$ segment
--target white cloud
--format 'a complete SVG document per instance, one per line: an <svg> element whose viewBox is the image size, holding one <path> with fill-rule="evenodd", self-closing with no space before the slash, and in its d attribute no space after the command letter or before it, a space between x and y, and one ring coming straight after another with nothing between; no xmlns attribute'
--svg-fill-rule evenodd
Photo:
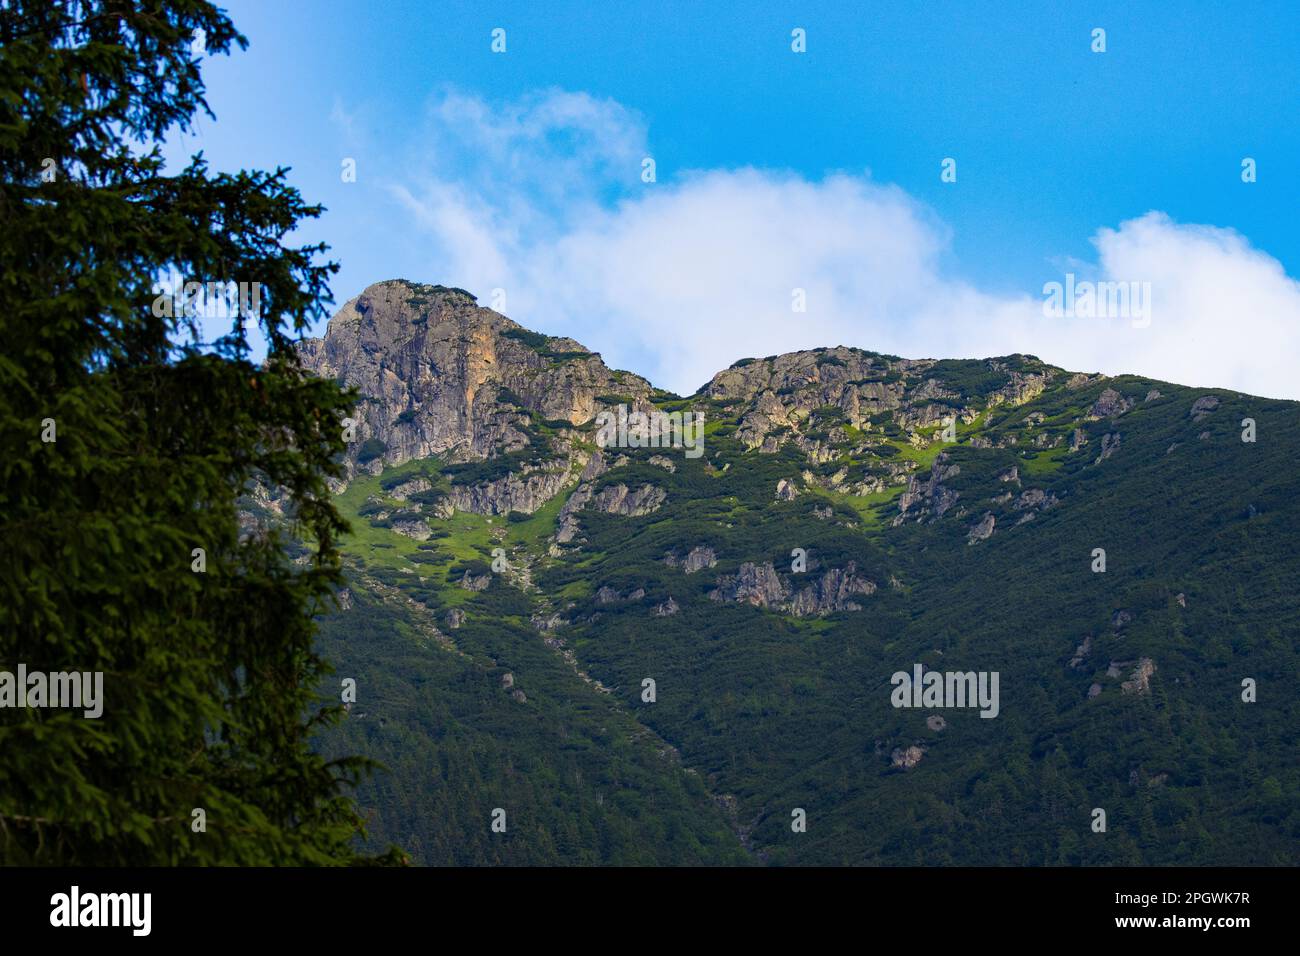
<svg viewBox="0 0 1300 956"><path fill-rule="evenodd" d="M390 172L391 192L427 247L428 273L413 278L462 286L482 296L504 287L509 316L532 329L573 336L621 366L685 394L737 359L838 343L913 357L979 357L1026 351L1073 370L1136 373L1193 385L1227 387L1276 397L1300 397L1291 369L1300 350L1300 285L1273 259L1230 230L1176 223L1156 211L1094 235L1098 261L1082 279L1151 282L1153 306L1150 325L1141 329L1125 318L1045 318L1040 288L1015 296L987 294L953 277L942 263L950 232L936 216L901 190L860 175L837 174L813 181L789 173L748 168L668 174L660 163L660 183L641 183L641 158L650 154L644 120L615 102L552 90L501 107L452 92L435 100L415 145ZM791 311L793 289L806 289L807 313Z"/></svg>
<svg viewBox="0 0 1300 956"><path fill-rule="evenodd" d="M1094 240L1103 270L1108 276L1150 280L1153 290L1151 328L1093 344L1094 364L1109 371L1134 369L1148 375L1187 384L1227 386L1242 391L1277 397L1300 398L1300 383L1294 374L1300 351L1300 283L1286 275L1280 263L1233 230L1177 223L1162 213L1153 212L1120 225L1117 230L1101 229Z"/></svg>

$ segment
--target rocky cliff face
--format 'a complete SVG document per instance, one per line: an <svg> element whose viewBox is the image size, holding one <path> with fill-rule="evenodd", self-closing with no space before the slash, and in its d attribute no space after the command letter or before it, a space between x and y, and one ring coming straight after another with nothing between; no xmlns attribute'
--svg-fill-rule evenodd
<svg viewBox="0 0 1300 956"><path fill-rule="evenodd" d="M453 485L447 500L452 509L483 515L507 514L513 510L530 515L561 491L569 481L570 470L562 459L558 464L531 470L521 474L511 474L497 480L474 485Z"/></svg>
<svg viewBox="0 0 1300 956"><path fill-rule="evenodd" d="M530 332L496 312L479 306L471 295L460 290L394 280L374 284L343 306L330 322L324 339L307 339L299 346L305 364L312 372L357 388L364 398L357 409L358 431L349 453L350 470L373 473L404 461L437 455L453 461L476 460L522 448L529 443L527 411L547 420L579 425L595 417L601 395L617 395L644 401L652 389L640 376L610 370L599 356L570 339L549 337Z"/></svg>
<svg viewBox="0 0 1300 956"><path fill-rule="evenodd" d="M965 389L947 381L964 363L902 359L843 346L741 361L714 376L702 393L715 401L746 406L736 436L749 447L770 453L779 450L782 433L788 431L813 462L834 456L819 441L818 412L834 408L847 425L869 433L885 415L906 434L944 422L974 422L982 408L1002 404L1020 405L1038 396L1060 371L1022 355L987 361L974 388Z"/></svg>
<svg viewBox="0 0 1300 956"><path fill-rule="evenodd" d="M797 590L794 583L794 575L784 576L777 573L771 562L759 564L744 562L734 575L723 575L718 578L718 587L707 594L712 601L745 603L762 608L787 612L797 617L818 616L840 611L858 611L863 607L855 598L870 596L878 589L875 583L859 575L855 563L850 561L844 569L831 569L812 579L811 583Z"/></svg>
<svg viewBox="0 0 1300 956"><path fill-rule="evenodd" d="M940 518L959 500L960 494L943 485L944 481L960 474L960 466L948 463L947 455L941 452L936 456L929 480L921 481L915 476L909 478L906 491L900 496L898 516L894 520L895 526L913 517L924 521L927 517Z"/></svg>
<svg viewBox="0 0 1300 956"><path fill-rule="evenodd" d="M1072 375L1024 354L979 360L909 360L844 346L739 361L716 375L697 395L677 404L638 375L610 369L599 356L571 339L538 334L485 307L463 290L392 280L370 286L333 316L324 338L304 340L299 347L307 369L356 388L361 396L347 462L347 479L419 459L440 458L444 478L391 488L391 497L404 501L408 491L423 494L434 515L444 519L457 510L486 516L534 513L558 496L568 495L550 541L553 549L581 545L584 508L622 517L644 517L665 505L665 491L643 478L599 486L595 479L630 462L627 453L594 449L596 413L621 403L648 412L663 405L687 413L702 410L745 450L767 455L797 453L800 463L773 484L776 502L793 502L806 494L869 496L899 491L893 525L962 520L973 544L999 529L1024 524L1058 502L1043 489L1022 489L1015 466L999 487L989 487L949 458L948 447L966 443L971 449L1081 452L1086 446L1099 466L1121 448L1121 436L1109 423L1136 415L1137 398L1100 376ZM1196 422L1213 414L1219 399L1205 395L1190 410ZM647 461L672 476L678 470L673 458L657 453ZM1045 393L1056 398L1052 416L1032 406ZM415 537L423 529L401 523L397 530ZM265 512L274 502L253 501ZM1152 389L1145 403L1161 399Z"/></svg>

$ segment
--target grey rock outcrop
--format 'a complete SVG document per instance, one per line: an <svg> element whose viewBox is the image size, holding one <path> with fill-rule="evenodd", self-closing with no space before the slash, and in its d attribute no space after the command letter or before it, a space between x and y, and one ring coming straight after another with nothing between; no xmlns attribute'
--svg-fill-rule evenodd
<svg viewBox="0 0 1300 956"><path fill-rule="evenodd" d="M596 508L609 514L625 516L640 516L649 514L661 507L666 498L666 493L655 485L646 484L633 492L628 486L621 483L607 486L592 497L591 502Z"/></svg>
<svg viewBox="0 0 1300 956"><path fill-rule="evenodd" d="M854 598L874 594L877 589L876 583L858 575L855 562L849 562L844 569L830 569L808 586L795 593L789 605L789 611L798 617L821 615L841 611L858 611L863 607Z"/></svg>
<svg viewBox="0 0 1300 956"><path fill-rule="evenodd" d="M410 495L429 490L434 486L426 477L414 477L391 488L386 492L389 497L405 502Z"/></svg>
<svg viewBox="0 0 1300 956"><path fill-rule="evenodd" d="M433 532L425 519L411 516L394 519L391 526L393 531L418 541L427 541Z"/></svg>
<svg viewBox="0 0 1300 956"><path fill-rule="evenodd" d="M580 526L576 518L570 514L561 516L554 539L557 544L568 544L574 541L580 531Z"/></svg>
<svg viewBox="0 0 1300 956"><path fill-rule="evenodd" d="M349 474L436 455L455 460L473 460L526 446L529 410L545 419L578 425L592 420L599 408L598 395L614 393L643 401L650 393L650 384L638 376L609 369L600 358L569 339L552 339L529 332L496 312L479 306L471 295L460 290L393 280L373 284L339 310L329 323L324 338L299 342L299 352L307 370L357 388L367 399L357 407L357 440L349 446Z"/></svg>
<svg viewBox="0 0 1300 956"><path fill-rule="evenodd" d="M770 562L759 564L748 562L742 564L734 575L723 575L718 578L717 585L708 595L713 601L745 603L758 607L786 612L798 617L818 616L841 611L857 611L863 608L857 599L874 594L878 589L876 583L860 575L854 562L850 561L843 569L829 569L796 591L787 578L777 573Z"/></svg>
<svg viewBox="0 0 1300 956"><path fill-rule="evenodd" d="M744 360L715 375L703 391L707 398L742 406L736 437L749 448L774 454L786 440L792 440L815 462L834 457L824 442L801 434L807 425L819 428L820 411L833 406L850 427L867 431L872 417L888 412L905 432L933 426L955 417L968 425L980 414L975 407L953 408L962 394L932 374L936 361L900 359L852 348L840 347L782 354L761 360ZM1029 372L1012 368L1006 359L988 359L988 370L1003 379L985 398L985 405L1022 404L1041 393L1055 373L1051 370Z"/></svg>
<svg viewBox="0 0 1300 956"><path fill-rule="evenodd" d="M510 474L500 479L473 486L452 485L448 500L455 510L482 515L500 515L515 511L532 514L557 495L570 482L570 471L566 462L561 461L550 467L523 474Z"/></svg>
<svg viewBox="0 0 1300 956"><path fill-rule="evenodd" d="M1096 419L1116 417L1123 414L1133 407L1134 401L1127 398L1113 388L1106 388L1098 398L1090 410L1089 417Z"/></svg>
<svg viewBox="0 0 1300 956"><path fill-rule="evenodd" d="M1121 435L1117 432L1103 435L1100 453L1093 463L1098 464L1112 456L1119 447L1121 443Z"/></svg>
<svg viewBox="0 0 1300 956"><path fill-rule="evenodd" d="M739 567L735 575L723 576L718 579L718 587L709 593L710 599L718 601L735 601L765 608L778 606L786 598L788 591L770 561L760 565L747 561Z"/></svg>
<svg viewBox="0 0 1300 956"><path fill-rule="evenodd" d="M986 512L982 518L975 526L971 528L968 534L968 544L972 545L990 538L994 532L996 521L995 516L991 513Z"/></svg>
<svg viewBox="0 0 1300 956"><path fill-rule="evenodd" d="M1059 502L1056 496L1041 489L1031 488L1023 491L1016 499L1012 505L1013 509L1019 511L1030 509L1046 510L1054 506Z"/></svg>
<svg viewBox="0 0 1300 956"><path fill-rule="evenodd" d="M666 601L654 607L651 612L654 617L663 617L672 616L678 613L680 608L676 601L670 596Z"/></svg>
<svg viewBox="0 0 1300 956"><path fill-rule="evenodd" d="M472 591L479 592L487 589L491 583L492 575L487 573L479 575L475 575L471 572L467 570L463 575L459 583L464 588Z"/></svg>
<svg viewBox="0 0 1300 956"><path fill-rule="evenodd" d="M924 756L925 751L921 747L913 745L905 748L895 748L891 754L891 762L894 767L905 769L911 769L920 763Z"/></svg>
<svg viewBox="0 0 1300 956"><path fill-rule="evenodd" d="M537 630L544 632L549 632L557 629L567 624L558 613L547 613L543 612L534 614L530 617L530 621Z"/></svg>
<svg viewBox="0 0 1300 956"><path fill-rule="evenodd" d="M906 491L899 498L899 513L892 522L896 525L913 518L923 522L927 517L940 518L955 505L960 496L958 492L943 485L944 481L952 478L960 473L960 465L949 463L948 454L941 452L935 457L929 479L923 482L914 475L909 477Z"/></svg>
<svg viewBox="0 0 1300 956"><path fill-rule="evenodd" d="M1074 654L1068 665L1071 668L1076 668L1091 654L1092 640L1091 634L1084 638L1083 642L1076 647Z"/></svg>
<svg viewBox="0 0 1300 956"><path fill-rule="evenodd" d="M1148 693L1150 689L1150 680L1156 669L1153 659L1143 657L1138 662L1129 679L1121 684L1121 691L1126 694L1142 695Z"/></svg>
<svg viewBox="0 0 1300 956"><path fill-rule="evenodd" d="M1194 422L1198 422L1205 418L1219 407L1220 401L1218 397L1213 395L1207 395L1196 399L1190 409L1189 414Z"/></svg>
<svg viewBox="0 0 1300 956"><path fill-rule="evenodd" d="M684 558L679 558L676 553L670 553L665 556L665 562L669 567L680 568L686 574L691 574L715 566L717 561L714 549L708 546L700 545L691 549Z"/></svg>
<svg viewBox="0 0 1300 956"><path fill-rule="evenodd" d="M586 507L592 496L592 488L590 483L584 482L577 487L561 507L557 517L558 528L553 540L558 544L568 544L575 541L580 531L580 525L575 513Z"/></svg>

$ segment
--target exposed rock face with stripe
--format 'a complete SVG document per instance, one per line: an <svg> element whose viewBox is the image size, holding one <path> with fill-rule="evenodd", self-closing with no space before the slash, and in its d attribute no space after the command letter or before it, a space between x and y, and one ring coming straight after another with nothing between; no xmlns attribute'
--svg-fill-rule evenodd
<svg viewBox="0 0 1300 956"><path fill-rule="evenodd" d="M364 398L357 408L357 439L349 449L350 470L376 473L384 467L436 455L452 460L474 460L527 447L528 411L548 420L576 426L592 421L599 407L598 396L612 394L643 402L652 390L642 377L609 369L599 356L571 339L531 333L500 314L479 306L469 292L396 280L374 284L343 306L330 322L324 338L304 340L299 347L305 366L315 373L356 388Z"/></svg>

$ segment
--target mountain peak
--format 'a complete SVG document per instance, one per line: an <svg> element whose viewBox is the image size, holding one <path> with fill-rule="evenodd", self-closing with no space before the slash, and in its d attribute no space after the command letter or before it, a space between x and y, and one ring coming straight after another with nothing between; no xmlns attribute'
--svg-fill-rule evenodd
<svg viewBox="0 0 1300 956"><path fill-rule="evenodd" d="M772 454L790 440L815 462L846 453L840 446L895 438L917 447L930 443L935 427L972 426L995 406L1020 406L1051 390L1074 392L1101 381L1100 376L1072 375L1033 356L1019 354L983 359L909 359L841 345L741 360L719 372L690 399L671 398L642 377L607 367L601 357L571 338L534 332L479 304L473 295L459 288L394 279L375 283L347 302L331 320L323 339L304 340L300 350L310 370L356 388L365 398L357 409L358 439L350 448L349 469L373 474L408 460L435 457L455 463L509 455L521 461L533 454L567 456L581 436L575 429L590 424L600 410L620 403L648 409L652 403L699 403L711 416L724 418L742 446Z"/></svg>
<svg viewBox="0 0 1300 956"><path fill-rule="evenodd" d="M439 456L453 460L483 458L529 446L533 418L576 426L594 418L602 397L642 401L652 392L648 382L636 375L609 369L598 355L572 339L533 332L490 309L479 306L473 295L461 289L397 279L374 283L344 305L330 321L323 339L306 339L299 345L304 364L316 374L356 388L366 399L358 406L359 434L349 457L352 469L371 472L412 459Z"/></svg>

